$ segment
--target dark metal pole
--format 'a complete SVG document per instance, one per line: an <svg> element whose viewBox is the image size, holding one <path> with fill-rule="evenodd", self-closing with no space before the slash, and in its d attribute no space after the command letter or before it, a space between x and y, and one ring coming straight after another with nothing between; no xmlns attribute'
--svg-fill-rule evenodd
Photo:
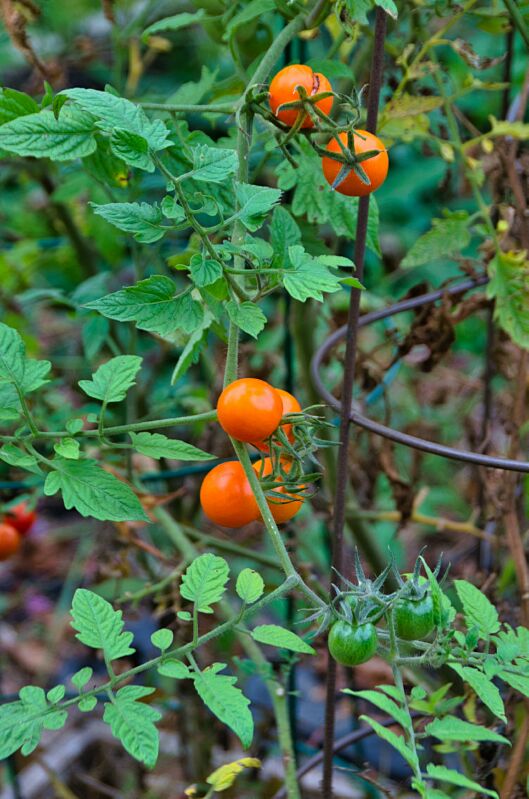
<svg viewBox="0 0 529 799"><path fill-rule="evenodd" d="M333 530L332 569L343 572L343 536L345 521L348 467L348 445L350 426L350 413L352 402L356 361L357 335L360 301L360 290L352 289L348 314L345 365L343 385L340 430L340 443L337 465L337 481L335 499ZM322 799L332 799L333 765L335 717L336 663L329 655L328 662L326 687L325 732L323 764ZM378 6L376 12L372 62L367 115L367 130L375 133L378 114L378 109L382 80L386 23L386 13ZM355 245L356 276L361 280L363 276L369 209L369 194L359 200ZM335 579L331 571L331 582Z"/></svg>

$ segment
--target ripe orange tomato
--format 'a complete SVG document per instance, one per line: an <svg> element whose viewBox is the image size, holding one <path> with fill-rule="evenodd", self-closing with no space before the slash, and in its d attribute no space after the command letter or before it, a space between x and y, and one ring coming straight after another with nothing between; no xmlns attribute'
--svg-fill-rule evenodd
<svg viewBox="0 0 529 799"><path fill-rule="evenodd" d="M239 441L248 442L265 439L269 437L279 425L283 412L283 407L280 395L271 385L264 381L252 378L243 378L233 382L224 389L219 398L217 405L218 421L226 433Z"/></svg>
<svg viewBox="0 0 529 799"><path fill-rule="evenodd" d="M275 496L267 496L267 502L273 517L277 524L286 522L293 518L299 511L303 504L303 500L299 495L290 493L285 490L284 486L273 488L273 491L284 495L286 499L282 500ZM273 470L272 460L266 457L264 460L258 461L253 465L254 470L262 478L272 474ZM290 471L290 463L284 458L282 462L283 469L288 472Z"/></svg>
<svg viewBox="0 0 529 799"><path fill-rule="evenodd" d="M378 154L360 163L370 180L370 185L364 184L352 169L346 176L335 188L337 192L349 196L365 196L379 188L385 180L388 172L389 161L387 152L384 145L379 138L365 130L359 130L354 132L354 141L355 153L360 154L372 150L381 150ZM323 173L328 183L332 185L343 165L339 162L327 157L323 157L322 162ZM334 136L326 147L329 152L342 153L341 147ZM347 147L347 133L343 132L338 134L342 143Z"/></svg>
<svg viewBox="0 0 529 799"><path fill-rule="evenodd" d="M305 65L295 64L286 67L279 71L270 83L269 92L269 99L271 110L279 120L290 127L294 125L300 113L300 109L291 109L277 110L282 104L297 101L300 97L297 87L301 85L309 96L332 90L331 84L323 74L313 72L311 68ZM319 100L316 104L321 111L328 115L331 110L334 98L332 96ZM300 128L312 128L314 123L310 115L306 113Z"/></svg>
<svg viewBox="0 0 529 799"><path fill-rule="evenodd" d="M33 509L32 511L24 501L10 507L6 511L6 519L7 523L16 529L21 535L25 535L30 529L36 521L37 515Z"/></svg>
<svg viewBox="0 0 529 799"><path fill-rule="evenodd" d="M282 389L275 389L281 398L283 410L282 412L283 416L290 413L300 413L302 409L297 399L290 393ZM290 442L294 442L294 438L291 424L280 425ZM252 444L262 451L269 452L269 445L264 441L253 441Z"/></svg>
<svg viewBox="0 0 529 799"><path fill-rule="evenodd" d="M0 560L5 560L17 552L20 546L21 540L19 533L14 527L9 524L4 523L0 523Z"/></svg>
<svg viewBox="0 0 529 799"><path fill-rule="evenodd" d="M260 515L258 506L241 464L237 461L229 461L218 465L211 470L203 480L200 492L200 502L205 515L213 522L224 527L237 528L256 520Z"/></svg>

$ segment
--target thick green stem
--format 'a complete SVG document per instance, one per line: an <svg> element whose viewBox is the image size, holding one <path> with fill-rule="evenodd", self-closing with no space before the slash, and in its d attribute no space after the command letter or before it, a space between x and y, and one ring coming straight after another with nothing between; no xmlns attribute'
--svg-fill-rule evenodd
<svg viewBox="0 0 529 799"><path fill-rule="evenodd" d="M504 3L508 10L512 20L517 28L525 43L529 48L529 29L526 24L525 20L515 0L504 0Z"/></svg>
<svg viewBox="0 0 529 799"><path fill-rule="evenodd" d="M180 426L192 424L199 422L215 421L218 413L214 410L206 412L182 417L174 417L156 420L151 420L140 422L103 428L102 432L104 436L125 434L129 432L138 432L152 430L167 427ZM66 430L60 431L53 431L49 432L36 430L32 438L47 439L53 439L72 435ZM100 433L99 429L81 431L75 435L78 437L98 437ZM0 435L0 440L5 441L19 441L17 437Z"/></svg>
<svg viewBox="0 0 529 799"><path fill-rule="evenodd" d="M296 763L295 752L292 738L288 704L288 696L284 687L276 682L275 690L270 691L277 727L279 745L281 750L285 774L285 785L289 799L301 799L301 795L296 772Z"/></svg>

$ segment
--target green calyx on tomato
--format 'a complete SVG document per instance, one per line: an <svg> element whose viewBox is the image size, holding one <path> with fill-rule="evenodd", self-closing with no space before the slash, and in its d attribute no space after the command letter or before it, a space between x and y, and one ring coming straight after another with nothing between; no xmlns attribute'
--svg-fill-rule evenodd
<svg viewBox="0 0 529 799"><path fill-rule="evenodd" d="M433 601L430 593L427 592L417 597L404 597L398 600L393 609L393 617L395 625L395 629L398 637L404 640L410 641L415 640L422 640L430 634L435 627Z"/></svg>
<svg viewBox="0 0 529 799"><path fill-rule="evenodd" d="M328 639L328 646L331 656L339 663L345 666L355 666L370 660L376 652L378 643L376 630L373 624L369 623L359 624L353 624L340 620L334 623L330 631Z"/></svg>

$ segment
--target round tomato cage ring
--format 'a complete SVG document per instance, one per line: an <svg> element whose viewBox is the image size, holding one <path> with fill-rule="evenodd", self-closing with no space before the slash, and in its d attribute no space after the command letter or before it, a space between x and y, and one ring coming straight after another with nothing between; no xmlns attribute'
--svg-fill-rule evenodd
<svg viewBox="0 0 529 799"><path fill-rule="evenodd" d="M529 473L529 462L494 456L455 448L405 433L371 419L356 409L351 408L349 418L352 423L370 432L408 447L446 458L489 468L495 468L525 473ZM434 291L396 303L384 309L365 314L359 318L358 328L363 328L380 320L391 317L399 313L421 307L440 299L445 295L458 296L471 290L485 285L489 279L484 276L479 278L466 280L448 288ZM324 385L320 373L322 362L332 349L345 338L348 326L344 325L329 336L316 352L311 363L311 374L318 393L329 405L338 411L342 410L342 405Z"/></svg>

